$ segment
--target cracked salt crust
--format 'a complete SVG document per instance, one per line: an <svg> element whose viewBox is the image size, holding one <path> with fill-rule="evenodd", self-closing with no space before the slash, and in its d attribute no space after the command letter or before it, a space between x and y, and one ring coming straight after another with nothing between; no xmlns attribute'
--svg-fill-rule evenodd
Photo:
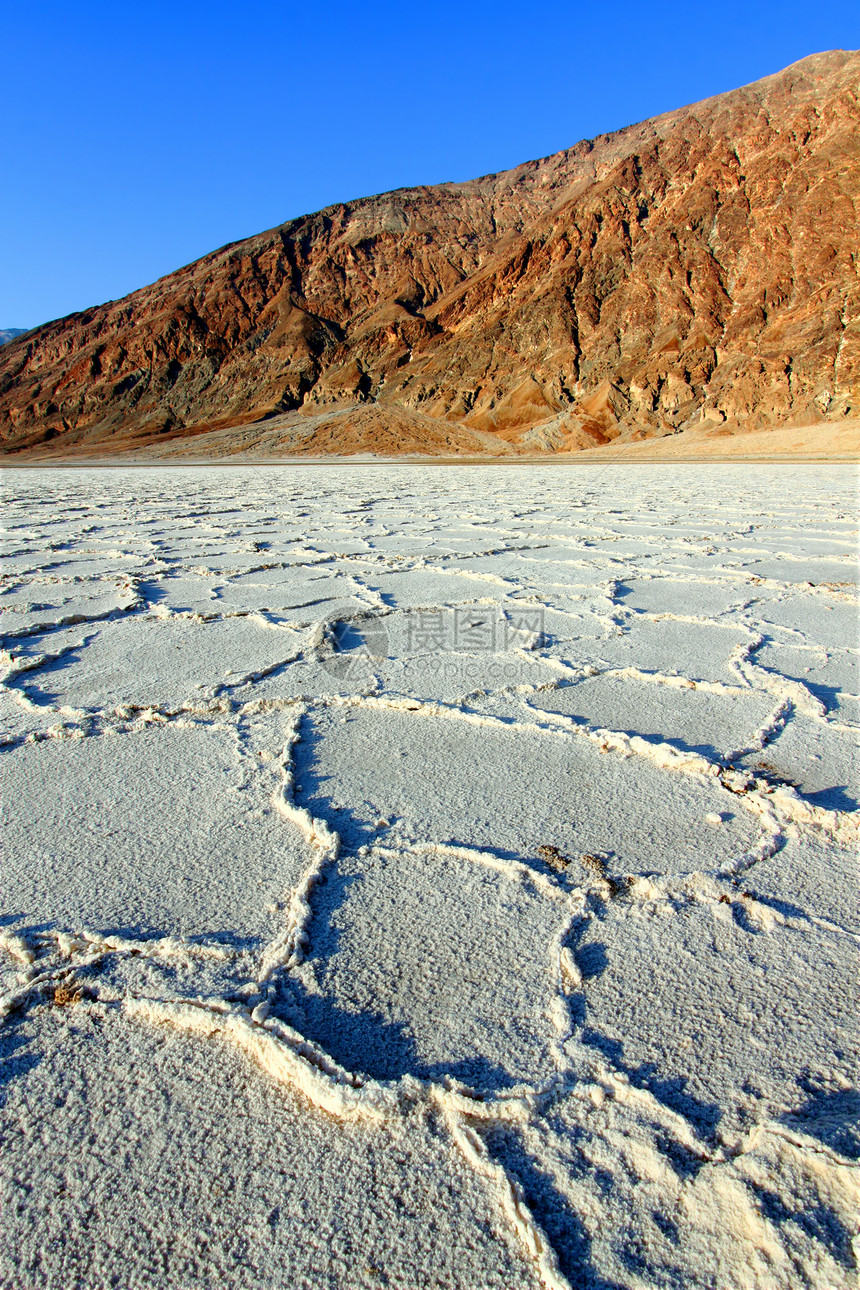
<svg viewBox="0 0 860 1290"><path fill-rule="evenodd" d="M220 618L210 623L197 618L186 620L149 614L133 619L129 617L90 629L85 648L72 648L60 659L23 675L17 687L41 705L71 705L95 711L126 705L164 707L175 711L202 697L213 697L242 683L246 677L267 672L298 654L303 634L298 630L247 617L234 620ZM43 636L40 642L50 650L53 641Z"/></svg>
<svg viewBox="0 0 860 1290"><path fill-rule="evenodd" d="M315 969L312 992L300 981L288 999L304 1013L307 1031L345 1066L388 1079L410 1071L441 1078L446 1072L483 1091L511 1086L554 1071L552 1044L555 1031L547 1013L557 988L550 969L553 938L570 921L567 908L530 884L499 877L499 872L431 851L376 847L342 861L314 902L321 927L312 939L309 962ZM512 960L520 965L516 974L508 970Z"/></svg>
<svg viewBox="0 0 860 1290"><path fill-rule="evenodd" d="M587 677L565 688L537 694L530 701L535 708L564 713L579 721L602 725L659 742L663 741L698 752L712 759L723 759L735 750L749 746L756 730L775 708L773 698L741 687L679 685L677 677L620 670L607 672L592 678Z"/></svg>
<svg viewBox="0 0 860 1290"><path fill-rule="evenodd" d="M3 659L4 906L0 928L0 1043L8 1052L1 1278L30 1286L105 1285L380 1286L850 1286L860 1148L855 1133L858 1030L850 1004L857 953L855 672L856 608L852 473L838 468L640 468L345 467L7 472L7 555L0 586L8 632ZM475 653L445 642L421 656L407 626L412 609L504 614L540 605L544 635Z"/></svg>
<svg viewBox="0 0 860 1290"><path fill-rule="evenodd" d="M285 838L269 802L277 780L265 766L236 763L235 732L227 725L152 724L120 733L110 731L71 742L50 739L15 748L5 755L3 774L4 832L9 863L4 882L5 908L30 923L120 930L127 935L155 935L159 930L182 936L216 935L239 940L272 935L272 920L265 907L295 881L308 859L300 839Z"/></svg>
<svg viewBox="0 0 860 1290"><path fill-rule="evenodd" d="M660 751L650 745L638 756L625 750L607 757L598 743L561 726L524 719L516 723L485 714L452 708L382 708L370 697L353 708L353 720L344 728L336 719L337 708L319 714L305 746L313 750L308 761L299 747L300 773L313 811L332 820L348 845L358 846L372 838L378 816L396 817L402 836L474 845L503 854L527 855L546 841L566 852L610 852L617 872L689 869L699 867L704 852L714 867L756 844L760 833L759 819L745 810L735 811L736 799L710 775L668 775L652 762ZM712 810L732 811L732 824L716 839L704 818ZM397 748L397 754L380 764L373 754L381 745Z"/></svg>
<svg viewBox="0 0 860 1290"><path fill-rule="evenodd" d="M769 643L756 651L756 661L759 666L800 682L813 691L817 697L838 720L847 720L857 726L856 712L852 712L860 682L860 659L857 650L827 650L820 646L798 644L793 640L783 641L779 629L768 628Z"/></svg>
<svg viewBox="0 0 860 1290"><path fill-rule="evenodd" d="M491 1290L539 1284L481 1178L475 1176L445 1133L426 1120L386 1126L346 1125L311 1110L299 1094L264 1077L238 1050L111 1013L98 1017L79 1008L40 1027L34 1011L19 1029L19 1063L31 1073L8 1088L2 1191L6 1233L22 1232L20 1209L27 1213L39 1236L13 1249L5 1243L0 1259L3 1279L25 1285L121 1285L135 1289L171 1282L187 1287L270 1285L380 1287L388 1279L414 1285L456 1285L461 1278ZM50 1121L39 1116L39 1103L51 1101Z"/></svg>

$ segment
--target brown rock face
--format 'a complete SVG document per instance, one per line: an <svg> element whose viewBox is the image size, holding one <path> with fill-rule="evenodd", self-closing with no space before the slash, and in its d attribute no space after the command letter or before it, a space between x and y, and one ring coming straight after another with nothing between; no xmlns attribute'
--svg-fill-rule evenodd
<svg viewBox="0 0 860 1290"><path fill-rule="evenodd" d="M502 173L462 184L403 190L328 208L214 253L128 297L43 326L0 348L0 438L6 451L107 452L196 436L201 451L231 451L224 427L244 427L243 445L252 445L251 422L283 426L282 449L305 451L402 450L504 452L569 450L700 426L726 429L858 416L860 397L860 53L835 52L813 56L768 79Z"/></svg>

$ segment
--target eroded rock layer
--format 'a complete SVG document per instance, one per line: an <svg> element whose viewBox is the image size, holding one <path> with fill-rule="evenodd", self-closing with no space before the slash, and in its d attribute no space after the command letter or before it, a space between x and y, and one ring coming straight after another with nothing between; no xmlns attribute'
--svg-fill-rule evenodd
<svg viewBox="0 0 860 1290"><path fill-rule="evenodd" d="M288 437L289 451L351 450L345 409L373 403L387 452L396 451L404 425L412 452L425 427L429 452L568 450L699 426L719 431L855 416L860 405L860 53L837 51L814 56L760 82L501 173L465 183L402 190L327 208L213 253L127 297L42 326L0 349L0 437L6 450L115 451L279 417L339 413L333 431ZM359 416L359 450L367 450L368 423Z"/></svg>

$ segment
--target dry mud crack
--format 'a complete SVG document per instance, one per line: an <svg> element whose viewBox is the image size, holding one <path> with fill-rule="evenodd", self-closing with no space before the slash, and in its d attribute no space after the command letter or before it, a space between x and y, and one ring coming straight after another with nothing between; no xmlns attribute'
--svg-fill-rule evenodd
<svg viewBox="0 0 860 1290"><path fill-rule="evenodd" d="M850 1286L857 1264L856 1020L857 622L853 472L842 468L591 469L375 467L7 472L2 719L5 896L0 928L4 1143L2 1284L315 1286Z"/></svg>

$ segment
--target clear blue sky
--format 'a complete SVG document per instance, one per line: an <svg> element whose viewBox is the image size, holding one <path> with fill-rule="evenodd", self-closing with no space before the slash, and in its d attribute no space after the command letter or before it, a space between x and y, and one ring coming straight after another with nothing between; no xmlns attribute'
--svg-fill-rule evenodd
<svg viewBox="0 0 860 1290"><path fill-rule="evenodd" d="M224 244L330 203L406 185L470 178L559 150L578 141L757 79L815 51L860 47L859 0L773 0L702 4L645 0L590 3L374 0L363 3L253 0L156 0L127 4L117 0L0 0L0 177L0 326L29 326L126 293Z"/></svg>

